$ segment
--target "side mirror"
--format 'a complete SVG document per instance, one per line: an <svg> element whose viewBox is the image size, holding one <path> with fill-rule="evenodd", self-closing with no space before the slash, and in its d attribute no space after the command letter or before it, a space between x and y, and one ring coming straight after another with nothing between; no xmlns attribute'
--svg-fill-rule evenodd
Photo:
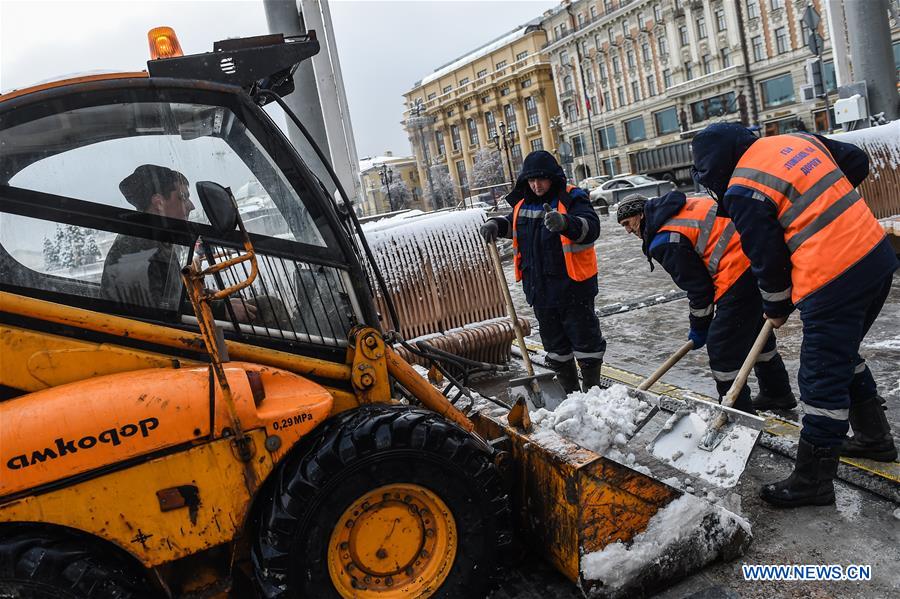
<svg viewBox="0 0 900 599"><path fill-rule="evenodd" d="M201 204L212 226L218 234L223 235L234 231L238 220L238 209L230 189L212 181L197 181L196 187Z"/></svg>

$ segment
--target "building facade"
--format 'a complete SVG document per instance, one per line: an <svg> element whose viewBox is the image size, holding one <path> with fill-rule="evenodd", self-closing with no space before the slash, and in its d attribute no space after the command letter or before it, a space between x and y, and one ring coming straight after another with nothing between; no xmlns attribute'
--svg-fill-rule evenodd
<svg viewBox="0 0 900 599"><path fill-rule="evenodd" d="M560 103L560 132L572 150L565 166L573 180L596 174L646 173L671 179L689 180L689 138L710 123L724 121L759 125L766 136L804 128L812 132L829 129L825 99L804 92L814 56L807 47L808 29L801 19L808 0L581 0L564 2L543 15L542 24L550 39L542 51L551 63L556 94ZM837 97L828 26L822 0L811 1L822 18L816 30L824 40L822 78L828 93L828 106L832 106ZM900 30L895 18L892 23L895 60L900 61Z"/></svg>
<svg viewBox="0 0 900 599"><path fill-rule="evenodd" d="M551 124L557 121L558 111L549 62L541 50L547 43L546 33L540 26L540 17L527 24L440 68L417 83L405 96L407 109L404 115L404 126L408 133L421 180L433 208L451 205L481 191L478 184L472 184L472 172L478 167L476 157L480 150L499 152L503 181L513 181L525 154L538 149L554 150L557 143ZM452 184L453 201L446 198L445 183Z"/></svg>
<svg viewBox="0 0 900 599"><path fill-rule="evenodd" d="M368 216L389 212L404 208L426 209L418 168L414 157L393 156L392 152L385 152L384 156L366 157L359 161L360 184L363 191L364 200L361 206L362 216ZM404 196L404 190L409 193Z"/></svg>

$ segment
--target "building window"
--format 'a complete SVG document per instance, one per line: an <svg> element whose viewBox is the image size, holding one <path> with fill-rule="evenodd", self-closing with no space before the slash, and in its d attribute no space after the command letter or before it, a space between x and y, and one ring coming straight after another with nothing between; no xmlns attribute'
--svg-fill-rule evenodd
<svg viewBox="0 0 900 599"><path fill-rule="evenodd" d="M730 52L727 48L723 48L720 52L720 56L722 68L727 68L731 66L730 56Z"/></svg>
<svg viewBox="0 0 900 599"><path fill-rule="evenodd" d="M667 40L663 35L657 38L658 47L661 60L666 60L668 55L668 49Z"/></svg>
<svg viewBox="0 0 900 599"><path fill-rule="evenodd" d="M584 155L586 151L583 135L579 134L571 137L573 153L575 157L579 157Z"/></svg>
<svg viewBox="0 0 900 599"><path fill-rule="evenodd" d="M608 39L610 44L614 43L616 41L615 40L612 28L608 28L607 31Z"/></svg>
<svg viewBox="0 0 900 599"><path fill-rule="evenodd" d="M613 72L617 75L621 73L621 64L618 55L613 55L612 60L613 68Z"/></svg>
<svg viewBox="0 0 900 599"><path fill-rule="evenodd" d="M566 65L570 64L570 59L567 51L565 50L564 50L560 52L559 56L559 60L562 65Z"/></svg>
<svg viewBox="0 0 900 599"><path fill-rule="evenodd" d="M510 91L510 89L509 87L505 87L500 90L500 94L501 96L505 96L509 95Z"/></svg>
<svg viewBox="0 0 900 599"><path fill-rule="evenodd" d="M451 109L447 111L446 116L448 117L452 117L454 113L454 111L455 110Z"/></svg>
<svg viewBox="0 0 900 599"><path fill-rule="evenodd" d="M612 0L604 0L604 10L605 14L609 14L609 13L613 12Z"/></svg>
<svg viewBox="0 0 900 599"><path fill-rule="evenodd" d="M705 39L708 37L705 19L705 17L701 15L697 19L697 23L698 39Z"/></svg>
<svg viewBox="0 0 900 599"><path fill-rule="evenodd" d="M573 79L571 75L566 75L563 79L563 92L570 92L574 90L573 83Z"/></svg>
<svg viewBox="0 0 900 599"><path fill-rule="evenodd" d="M487 76L487 69L482 69L477 72L476 77L478 80Z"/></svg>
<svg viewBox="0 0 900 599"><path fill-rule="evenodd" d="M784 0L770 0L770 6L772 10L776 10L784 8Z"/></svg>
<svg viewBox="0 0 900 599"><path fill-rule="evenodd" d="M444 135L442 131L436 129L435 134L435 141L437 150L439 155L445 154L445 150Z"/></svg>
<svg viewBox="0 0 900 599"><path fill-rule="evenodd" d="M460 183L460 187L465 190L469 189L468 188L467 173L466 175L465 161L461 160L455 163L458 177Z"/></svg>
<svg viewBox="0 0 900 599"><path fill-rule="evenodd" d="M628 19L624 19L621 24L622 25L622 29L623 37L629 37L630 33L630 24Z"/></svg>
<svg viewBox="0 0 900 599"><path fill-rule="evenodd" d="M788 73L771 79L766 80L760 83L763 105L766 109L792 103L795 101L792 76Z"/></svg>
<svg viewBox="0 0 900 599"><path fill-rule="evenodd" d="M787 27L780 27L775 29L776 47L778 54L782 54L788 52L788 42Z"/></svg>
<svg viewBox="0 0 900 599"><path fill-rule="evenodd" d="M486 95L481 98L481 103L484 104L488 103L490 101L491 97L490 95Z"/></svg>
<svg viewBox="0 0 900 599"><path fill-rule="evenodd" d="M654 21L658 23L662 21L662 14L661 5L657 4L653 6Z"/></svg>
<svg viewBox="0 0 900 599"><path fill-rule="evenodd" d="M444 94L448 93L452 91L452 86L447 86L443 88L442 93Z"/></svg>
<svg viewBox="0 0 900 599"><path fill-rule="evenodd" d="M511 160L512 158L513 174L521 170L523 159L521 147L518 143L514 143L510 148Z"/></svg>
<svg viewBox="0 0 900 599"><path fill-rule="evenodd" d="M632 69L635 67L635 55L633 51L629 49L626 53L626 59L628 67Z"/></svg>
<svg viewBox="0 0 900 599"><path fill-rule="evenodd" d="M588 70L586 72L586 81L587 85L593 85L595 81L593 68L589 66Z"/></svg>
<svg viewBox="0 0 900 599"><path fill-rule="evenodd" d="M522 81L521 86L523 88L529 87L532 83L532 80L529 78Z"/></svg>
<svg viewBox="0 0 900 599"><path fill-rule="evenodd" d="M539 151L544 149L542 141L539 137L538 139L531 140L530 144L531 150L532 152Z"/></svg>
<svg viewBox="0 0 900 599"><path fill-rule="evenodd" d="M427 100L431 100L436 98L436 92L433 92L427 95Z"/></svg>
<svg viewBox="0 0 900 599"><path fill-rule="evenodd" d="M496 63L495 68L498 72L499 71L505 68L507 64L506 60Z"/></svg>
<svg viewBox="0 0 900 599"><path fill-rule="evenodd" d="M643 12L639 12L637 16L638 26L638 28L642 30L644 29L646 24Z"/></svg>
<svg viewBox="0 0 900 599"><path fill-rule="evenodd" d="M822 71L822 77L823 83L827 92L832 92L837 90L835 73L833 61L823 62ZM900 47L900 43L894 45L895 53Z"/></svg>
<svg viewBox="0 0 900 599"><path fill-rule="evenodd" d="M510 104L506 104L503 108L504 116L505 120L508 130L516 130L516 117L514 107Z"/></svg>
<svg viewBox="0 0 900 599"><path fill-rule="evenodd" d="M759 9L759 4L758 0L747 0L747 9L748 19L755 19L759 18L760 14Z"/></svg>
<svg viewBox="0 0 900 599"><path fill-rule="evenodd" d="M538 124L538 114L537 105L536 101L533 96L528 96L530 97L525 98L524 105L525 103L527 124L529 126L534 126Z"/></svg>
<svg viewBox="0 0 900 599"><path fill-rule="evenodd" d="M597 98L596 96L591 96L588 108L590 112L595 113L596 113L598 109L598 105Z"/></svg>
<svg viewBox="0 0 900 599"><path fill-rule="evenodd" d="M617 147L617 141L615 129L613 125L608 126L597 130L597 134L598 144L602 150L605 150Z"/></svg>
<svg viewBox="0 0 900 599"><path fill-rule="evenodd" d="M590 8L590 13L592 20L596 18L598 14L596 5L592 5Z"/></svg>
<svg viewBox="0 0 900 599"><path fill-rule="evenodd" d="M657 93L656 86L655 75L651 74L646 77L647 85L647 90L650 97L655 96Z"/></svg>
<svg viewBox="0 0 900 599"><path fill-rule="evenodd" d="M459 126L454 124L450 126L452 146L454 151L459 151L461 147L461 142Z"/></svg>
<svg viewBox="0 0 900 599"><path fill-rule="evenodd" d="M754 36L751 40L754 61L760 61L765 58L764 51L763 41L762 36Z"/></svg>
<svg viewBox="0 0 900 599"><path fill-rule="evenodd" d="M664 110L653 113L656 130L658 136L677 131L679 130L679 125L676 108L673 106Z"/></svg>
<svg viewBox="0 0 900 599"><path fill-rule="evenodd" d="M624 89L622 86L618 86L617 89L617 98L618 102L617 107L621 107L625 105L625 100Z"/></svg>
<svg viewBox="0 0 900 599"><path fill-rule="evenodd" d="M463 77L465 78L460 79L458 83L458 87L461 87L469 83L469 78L467 77Z"/></svg>
<svg viewBox="0 0 900 599"><path fill-rule="evenodd" d="M578 118L577 110L574 103L570 101L563 102L562 108L567 120L570 122L575 122Z"/></svg>
<svg viewBox="0 0 900 599"><path fill-rule="evenodd" d="M611 99L610 92L608 91L604 91L602 95L603 99L603 104L604 110L608 110L611 109Z"/></svg>
<svg viewBox="0 0 900 599"><path fill-rule="evenodd" d="M710 54L706 54L701 57L703 73L708 75L712 70L712 57Z"/></svg>
<svg viewBox="0 0 900 599"><path fill-rule="evenodd" d="M579 29L583 28L585 21L585 17L583 13L579 13L577 18L578 26Z"/></svg>
<svg viewBox="0 0 900 599"><path fill-rule="evenodd" d="M487 141L491 140L495 137L497 133L496 122L493 113L489 111L485 113L485 121L487 136Z"/></svg>
<svg viewBox="0 0 900 599"><path fill-rule="evenodd" d="M469 142L470 145L478 145L479 141L477 127L475 120L471 118L466 120Z"/></svg>
<svg viewBox="0 0 900 599"><path fill-rule="evenodd" d="M691 115L693 122L696 123L712 118L720 117L729 114L737 112L738 108L734 91L721 95L695 102L690 105Z"/></svg>
<svg viewBox="0 0 900 599"><path fill-rule="evenodd" d="M726 30L726 26L725 13L724 9L720 7L715 10L716 28L717 32L722 32Z"/></svg>
<svg viewBox="0 0 900 599"><path fill-rule="evenodd" d="M685 81L689 81L693 79L693 64L689 61L683 62L683 69L685 73Z"/></svg>
<svg viewBox="0 0 900 599"><path fill-rule="evenodd" d="M680 41L682 47L687 46L689 42L688 33L688 29L685 24L681 24L678 28Z"/></svg>
<svg viewBox="0 0 900 599"><path fill-rule="evenodd" d="M638 81L633 81L630 83L631 87L632 97L632 101L636 102L640 100L640 90Z"/></svg>
<svg viewBox="0 0 900 599"><path fill-rule="evenodd" d="M637 141L646 140L646 134L643 117L641 116L624 122L626 138L627 142L630 143Z"/></svg>
<svg viewBox="0 0 900 599"><path fill-rule="evenodd" d="M606 61L599 61L599 72L601 81L606 81L608 77Z"/></svg>
<svg viewBox="0 0 900 599"><path fill-rule="evenodd" d="M528 52L527 50L516 54L516 61L520 61L523 60L528 57Z"/></svg>
<svg viewBox="0 0 900 599"><path fill-rule="evenodd" d="M463 108L465 112L466 111L470 110L471 106L471 103L467 102L463 104Z"/></svg>
<svg viewBox="0 0 900 599"><path fill-rule="evenodd" d="M662 74L663 76L663 80L664 88L667 89L672 86L672 75L670 69L664 69Z"/></svg>

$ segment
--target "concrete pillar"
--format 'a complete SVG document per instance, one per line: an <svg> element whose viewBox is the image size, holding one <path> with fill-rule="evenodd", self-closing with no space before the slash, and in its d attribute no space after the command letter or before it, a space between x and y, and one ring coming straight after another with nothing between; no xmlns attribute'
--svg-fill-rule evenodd
<svg viewBox="0 0 900 599"><path fill-rule="evenodd" d="M893 59L890 27L888 21L888 0L845 0L845 11L850 48L850 57L854 81L866 81L868 96L868 107L870 116L882 112L886 120L896 120L898 116L897 74Z"/></svg>
<svg viewBox="0 0 900 599"><path fill-rule="evenodd" d="M833 57L836 83L838 87L846 85L852 81L851 67L849 57L849 43L847 37L847 27L842 0L825 0L825 19L829 32L829 39Z"/></svg>
<svg viewBox="0 0 900 599"><path fill-rule="evenodd" d="M554 146L549 124L549 118L546 105L546 96L541 92L533 94L537 105L539 126L543 145L545 150L552 152Z"/></svg>

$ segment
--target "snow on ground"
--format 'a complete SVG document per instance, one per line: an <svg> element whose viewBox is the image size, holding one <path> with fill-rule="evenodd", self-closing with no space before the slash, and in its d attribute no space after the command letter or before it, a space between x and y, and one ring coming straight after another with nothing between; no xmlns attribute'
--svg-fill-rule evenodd
<svg viewBox="0 0 900 599"><path fill-rule="evenodd" d="M585 580L602 582L603 594L614 596L651 569L665 569L668 561L688 559L695 564L702 565L715 558L722 542L731 537L738 527L750 534L749 522L717 506L712 505L689 494L685 494L674 500L652 517L646 530L638 535L629 543L615 542L598 551L581 556L581 572Z"/></svg>
<svg viewBox="0 0 900 599"><path fill-rule="evenodd" d="M624 446L634 434L638 425L648 414L652 407L649 403L629 394L628 388L622 385L614 385L608 389L594 387L586 392L573 392L553 411L539 409L531 414L532 423L537 427L552 430L582 447L604 456L613 445Z"/></svg>

